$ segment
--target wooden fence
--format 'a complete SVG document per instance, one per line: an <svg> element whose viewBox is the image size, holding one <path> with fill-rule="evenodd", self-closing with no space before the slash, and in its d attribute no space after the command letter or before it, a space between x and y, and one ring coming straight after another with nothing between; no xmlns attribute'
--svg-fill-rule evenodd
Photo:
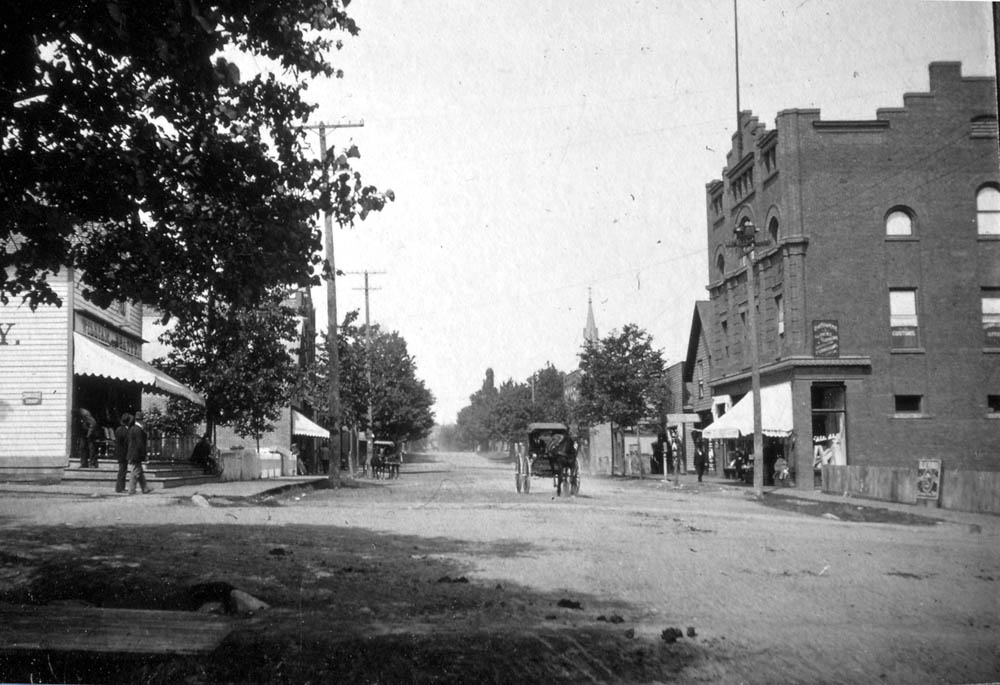
<svg viewBox="0 0 1000 685"><path fill-rule="evenodd" d="M917 503L917 467L841 466L826 465L822 467L822 491L831 494L845 494L878 500L911 504ZM949 470L946 462L942 468L940 488L940 507L948 509L973 512L1000 514L1000 471L983 471Z"/></svg>

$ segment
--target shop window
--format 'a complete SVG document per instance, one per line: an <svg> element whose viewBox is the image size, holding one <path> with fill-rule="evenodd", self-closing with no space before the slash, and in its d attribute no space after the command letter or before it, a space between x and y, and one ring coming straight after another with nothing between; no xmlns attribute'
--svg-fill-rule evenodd
<svg viewBox="0 0 1000 685"><path fill-rule="evenodd" d="M814 446L814 468L829 464L836 465L847 465L846 438L846 391L844 385L824 384L816 384L811 387L812 433L812 442Z"/></svg>
<svg viewBox="0 0 1000 685"><path fill-rule="evenodd" d="M885 218L886 236L909 236L913 235L913 229L912 214L908 211L902 208L896 208L889 212Z"/></svg>
<svg viewBox="0 0 1000 685"><path fill-rule="evenodd" d="M891 346L895 349L910 349L919 347L919 330L915 289L890 289L890 312Z"/></svg>
<svg viewBox="0 0 1000 685"><path fill-rule="evenodd" d="M990 348L1000 348L1000 289L984 289L982 295L981 301L982 313L982 322L984 337L984 346Z"/></svg>
<svg viewBox="0 0 1000 685"><path fill-rule="evenodd" d="M923 395L916 395L907 394L903 395L894 395L894 408L896 413L901 414L917 414L922 413L922 405Z"/></svg>
<svg viewBox="0 0 1000 685"><path fill-rule="evenodd" d="M987 406L989 414L995 416L1000 417L1000 395L987 395Z"/></svg>
<svg viewBox="0 0 1000 685"><path fill-rule="evenodd" d="M976 199L978 235L1000 235L1000 189L994 186L983 186L977 193Z"/></svg>

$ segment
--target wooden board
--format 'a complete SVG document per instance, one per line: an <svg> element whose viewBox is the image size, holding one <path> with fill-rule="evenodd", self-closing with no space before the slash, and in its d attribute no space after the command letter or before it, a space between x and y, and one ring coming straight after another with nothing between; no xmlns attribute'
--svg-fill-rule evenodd
<svg viewBox="0 0 1000 685"><path fill-rule="evenodd" d="M233 628L231 622L224 618L193 612L122 609L69 606L35 606L0 604L0 652L38 651L149 654L195 654L212 652Z"/></svg>

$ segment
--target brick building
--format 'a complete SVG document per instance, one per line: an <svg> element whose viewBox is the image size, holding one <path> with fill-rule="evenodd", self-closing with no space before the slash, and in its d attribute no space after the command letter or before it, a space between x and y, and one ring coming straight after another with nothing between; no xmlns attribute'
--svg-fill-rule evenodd
<svg viewBox="0 0 1000 685"><path fill-rule="evenodd" d="M797 474L812 473L817 457L836 465L824 475L869 496L910 502L915 495L907 476L921 459L942 459L941 504L958 508L996 510L1000 487L1000 162L998 155L996 78L962 76L960 63L931 63L929 92L904 94L904 107L879 109L871 121L823 121L818 109L781 111L771 131L748 112L742 113L721 179L706 184L710 306L701 312L711 361L711 392L716 402L750 402L750 360L748 331L747 258L739 248L728 247L737 225L752 225L767 244L756 247L756 307L762 387L770 401L762 409L765 433L782 438ZM813 487L813 478L799 477L800 487Z"/></svg>

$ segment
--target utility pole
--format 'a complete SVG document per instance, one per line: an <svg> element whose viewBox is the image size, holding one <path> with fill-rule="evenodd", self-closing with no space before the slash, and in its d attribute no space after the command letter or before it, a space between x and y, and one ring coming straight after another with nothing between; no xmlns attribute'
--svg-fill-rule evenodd
<svg viewBox="0 0 1000 685"><path fill-rule="evenodd" d="M334 252L332 215L328 212L324 213L324 247L328 270L326 278L328 348L329 353L328 368L329 390L328 402L329 406L332 455L328 479L338 487L340 483L340 468L342 448L341 437L340 368L337 331L338 323L336 296L336 274ZM330 188L325 163L329 150L326 143L326 128L333 129L351 127L363 127L363 120L356 122L346 122L335 124L320 124L313 126L305 126L306 129L318 129L320 145L320 159L324 164L323 175L325 188Z"/></svg>
<svg viewBox="0 0 1000 685"><path fill-rule="evenodd" d="M757 245L770 245L770 240L758 240L756 236L758 229L749 219L745 219L734 228L735 239L726 245L742 248L747 259L747 282L748 296L747 327L750 340L751 372L751 385L753 416L754 478L754 494L759 497L763 494L764 466L760 387L760 369L757 327L756 300L755 249Z"/></svg>
<svg viewBox="0 0 1000 685"><path fill-rule="evenodd" d="M369 274L378 275L383 274L387 272L373 272L367 270L360 272L346 272L351 274L364 275L365 304L366 362L366 378L368 390L367 417L368 431L367 431L369 455L373 454L374 429L373 416L371 365L371 339L370 306L369 294L370 290L379 290L379 288L369 288Z"/></svg>

